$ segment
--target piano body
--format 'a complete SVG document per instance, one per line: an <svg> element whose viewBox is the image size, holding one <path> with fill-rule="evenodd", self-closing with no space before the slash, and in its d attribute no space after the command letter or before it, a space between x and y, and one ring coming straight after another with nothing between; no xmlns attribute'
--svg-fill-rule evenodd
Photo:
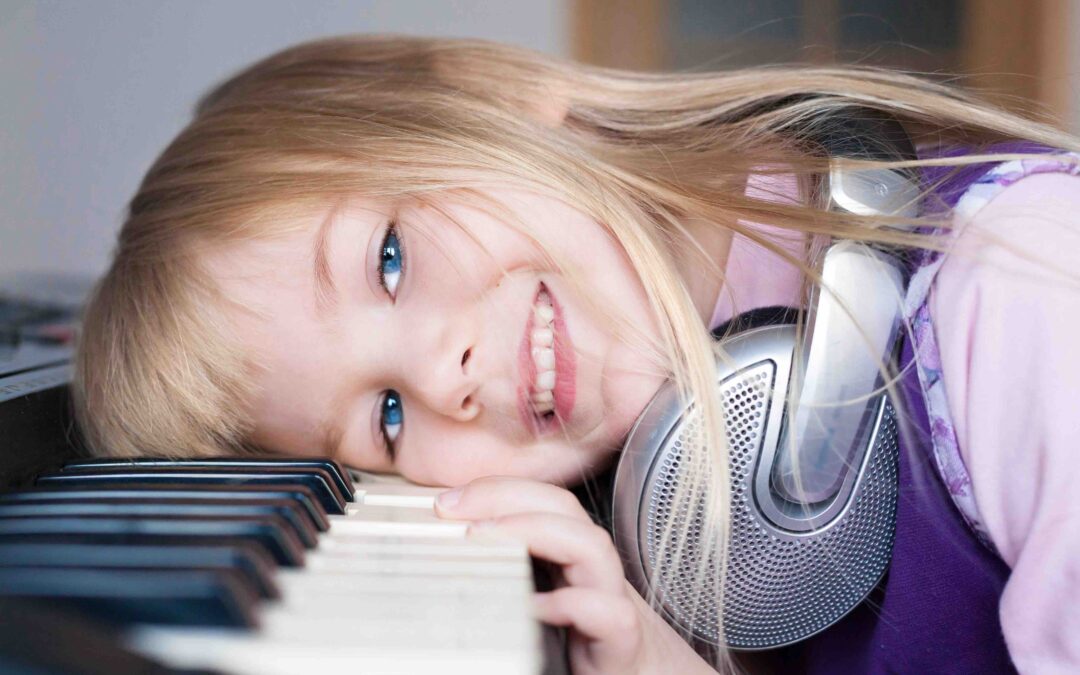
<svg viewBox="0 0 1080 675"><path fill-rule="evenodd" d="M387 673L560 673L566 665L561 656L546 663L541 645L554 639L530 616L535 574L524 546L516 543L465 537L466 524L438 519L431 508L439 489L414 486L391 478L348 471L332 460L265 458L186 461L108 460L79 457L67 411L68 341L26 341L17 337L0 350L0 673L113 673L142 672L302 673L329 666L328 672Z"/></svg>

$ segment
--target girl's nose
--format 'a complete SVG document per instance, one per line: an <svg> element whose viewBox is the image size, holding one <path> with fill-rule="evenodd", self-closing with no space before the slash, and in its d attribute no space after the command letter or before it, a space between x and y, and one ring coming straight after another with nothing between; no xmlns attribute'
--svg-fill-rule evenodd
<svg viewBox="0 0 1080 675"><path fill-rule="evenodd" d="M445 322L443 330L433 331L427 350L428 357L420 357L414 379L418 395L430 409L459 421L468 421L476 417L482 409L477 396L480 384L473 357L476 346L467 328L468 324L456 317Z"/></svg>

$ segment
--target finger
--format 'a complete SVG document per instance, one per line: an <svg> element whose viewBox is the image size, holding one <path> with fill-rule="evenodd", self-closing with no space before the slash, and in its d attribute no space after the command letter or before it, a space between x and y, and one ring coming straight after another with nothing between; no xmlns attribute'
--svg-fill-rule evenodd
<svg viewBox="0 0 1080 675"><path fill-rule="evenodd" d="M550 512L591 522L590 518L575 496L565 489L551 484L513 477L494 476L477 479L463 486L440 494L436 500L436 514L446 518L476 520L493 518L516 513L541 512Z"/></svg>
<svg viewBox="0 0 1080 675"><path fill-rule="evenodd" d="M550 513L521 513L502 517L495 520L475 523L469 528L469 533L504 537L520 541L526 545L530 555L561 565L563 578L569 585L593 588L619 595L623 594L624 586L622 565L611 538L604 529L588 521Z"/></svg>
<svg viewBox="0 0 1080 675"><path fill-rule="evenodd" d="M590 588L566 587L555 591L534 594L534 611L537 619L549 625L566 627L571 626L588 638L603 642L622 643L632 649L640 638L640 626L635 606L622 594L613 594Z"/></svg>

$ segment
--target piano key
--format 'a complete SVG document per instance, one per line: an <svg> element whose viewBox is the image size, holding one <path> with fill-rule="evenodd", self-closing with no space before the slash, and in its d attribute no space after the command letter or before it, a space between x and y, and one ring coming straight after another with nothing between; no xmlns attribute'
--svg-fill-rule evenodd
<svg viewBox="0 0 1080 675"><path fill-rule="evenodd" d="M380 576L334 572L293 573L289 570L282 570L274 578L283 592L282 603L289 604L299 600L308 602L328 597L337 598L339 603L343 598L352 597L360 601L365 597L384 594L391 594L402 602L410 598L420 599L425 605L441 601L443 597L477 596L490 598L497 595L518 594L521 580L512 577L488 579L472 576L390 575Z"/></svg>
<svg viewBox="0 0 1080 675"><path fill-rule="evenodd" d="M409 485L387 484L374 484L362 483L356 486L356 501L364 505L430 509L434 508L434 499L438 495L449 488L419 487Z"/></svg>
<svg viewBox="0 0 1080 675"><path fill-rule="evenodd" d="M74 485L68 486L63 485L37 488L0 494L0 503L30 503L67 500L82 501L88 498L99 498L140 502L194 499L227 500L242 502L250 500L286 500L295 503L319 531L329 530L329 520L310 489L303 486L275 486L238 485L224 486L185 484L176 484L164 486L137 484L120 484L104 483L83 488Z"/></svg>
<svg viewBox="0 0 1080 675"><path fill-rule="evenodd" d="M71 516L105 516L131 518L146 517L179 517L195 519L205 516L277 516L299 539L306 548L314 548L318 540L317 531L299 512L295 505L286 501L248 500L243 502L233 501L187 500L155 500L136 503L122 500L90 498L78 501L40 501L30 504L0 503L0 518L27 516L32 517Z"/></svg>
<svg viewBox="0 0 1080 675"><path fill-rule="evenodd" d="M314 606L275 604L260 615L260 636L267 642L299 641L330 646L348 641L357 646L364 644L386 648L396 643L402 647L424 643L430 647L440 646L446 649L467 649L507 642L519 642L531 632L520 620L526 596L516 595L485 601L479 597L441 596L438 602L411 602L405 599L398 601L395 596L370 593L354 599L354 611L325 611L330 602ZM366 608L364 612L355 611L361 607Z"/></svg>
<svg viewBox="0 0 1080 675"><path fill-rule="evenodd" d="M255 546L247 543L213 546L156 546L54 543L0 543L0 568L29 567L147 569L153 570L172 569L234 569L244 576L248 583L265 599L277 599L282 596L272 576L277 567L273 560Z"/></svg>
<svg viewBox="0 0 1080 675"><path fill-rule="evenodd" d="M136 464L128 463L121 466L100 466L92 464L77 465L69 464L59 473L78 474L112 475L134 473L203 473L219 475L248 475L252 474L305 476L316 479L315 483L333 495L334 500L342 504L346 502L345 496L329 470L315 466L272 466L246 467L226 463L222 464L192 465L148 462L144 464Z"/></svg>
<svg viewBox="0 0 1080 675"><path fill-rule="evenodd" d="M518 542L492 541L478 537L458 540L444 537L403 537L395 535L372 537L340 535L336 537L322 537L317 553L323 557L339 556L353 558L364 556L401 555L416 558L427 558L432 557L458 559L523 560L527 558L526 546Z"/></svg>
<svg viewBox="0 0 1080 675"><path fill-rule="evenodd" d="M36 518L32 517L0 518L0 543L14 543L26 541L63 541L92 543L96 541L137 544L204 543L238 540L249 540L257 543L280 565L294 567L302 565L305 550L299 540L279 522L274 522L275 517L219 516L197 520L156 518L114 518L91 516L78 518Z"/></svg>
<svg viewBox="0 0 1080 675"><path fill-rule="evenodd" d="M67 463L62 470L77 470L84 467L111 467L118 468L148 466L193 467L197 468L234 467L251 469L268 468L318 468L326 470L331 476L347 501L352 501L355 488L352 478L348 471L337 462L330 459L311 459L264 457L241 458L221 457L190 459L166 459L146 457L144 458L98 458L82 459Z"/></svg>
<svg viewBox="0 0 1080 675"><path fill-rule="evenodd" d="M392 626L392 639L380 645L363 644L355 645L346 639L337 644L310 644L299 640L270 643L257 635L228 638L214 632L170 630L139 626L128 638L127 645L132 649L184 668L216 668L238 675L288 675L309 670L314 662L324 671L375 672L385 675L406 675L424 672L436 672L442 675L520 675L540 673L541 665L535 641L527 639L504 640L501 644L449 649L441 644L430 646L406 627Z"/></svg>
<svg viewBox="0 0 1080 675"><path fill-rule="evenodd" d="M532 572L518 560L511 561L497 560L479 560L475 558L463 560L455 560L447 558L429 559L403 559L399 556L385 557L366 556L356 559L309 556L306 566L307 571L330 572L341 572L374 576L404 575L443 576L458 576L474 574L490 579L501 576L520 578Z"/></svg>
<svg viewBox="0 0 1080 675"><path fill-rule="evenodd" d="M97 485L145 484L164 485L196 484L220 486L248 485L273 486L302 485L312 490L324 510L330 514L344 514L346 501L325 472L305 471L296 471L288 469L266 469L255 472L247 472L225 468L220 470L204 469L172 469L168 467L148 467L140 470L75 470L45 475L38 478L37 484L44 486L66 485L86 487Z"/></svg>
<svg viewBox="0 0 1080 675"><path fill-rule="evenodd" d="M398 508L383 506L370 506L366 504L355 504L349 506L346 514L342 516L330 516L331 527L330 536L338 536L352 534L394 534L398 536L463 537L466 532L469 522L446 520L435 515L434 511L418 508Z"/></svg>
<svg viewBox="0 0 1080 675"><path fill-rule="evenodd" d="M350 597L361 599L392 594L400 602L417 598L426 606L445 596L481 598L486 603L496 596L509 593L518 597L527 588L531 588L532 569L527 557L487 559L478 555L415 557L394 552L383 553L377 557L365 555L355 557L327 555L318 552L308 557L308 565L302 570L284 570L276 576L282 588L282 600L287 604L322 602L326 597L338 602Z"/></svg>
<svg viewBox="0 0 1080 675"><path fill-rule="evenodd" d="M248 587L241 576L231 570L199 571L92 570L48 568L0 568L0 597L48 600L50 606L67 607L112 624L144 623L228 627L252 627L256 625L255 604L257 600L254 590Z"/></svg>

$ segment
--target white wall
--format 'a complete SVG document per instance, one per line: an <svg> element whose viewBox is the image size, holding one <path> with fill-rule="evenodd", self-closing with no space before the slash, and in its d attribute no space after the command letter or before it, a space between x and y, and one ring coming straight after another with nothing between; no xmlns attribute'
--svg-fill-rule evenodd
<svg viewBox="0 0 1080 675"><path fill-rule="evenodd" d="M291 44L319 36L355 32L393 32L497 39L560 55L569 54L568 0L157 0L0 0L0 278L27 270L95 275L104 269L126 205L153 159L185 124L197 96L215 82L255 60Z"/></svg>

